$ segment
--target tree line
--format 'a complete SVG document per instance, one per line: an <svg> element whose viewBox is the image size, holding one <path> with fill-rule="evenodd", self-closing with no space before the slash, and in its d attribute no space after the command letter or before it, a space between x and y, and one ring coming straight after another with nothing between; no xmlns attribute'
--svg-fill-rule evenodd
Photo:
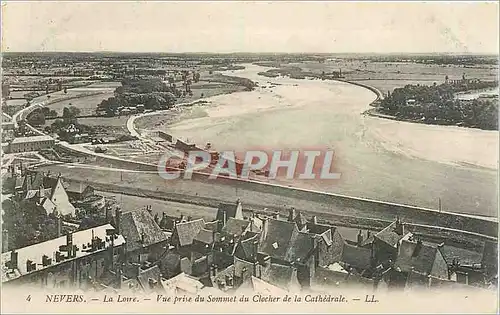
<svg viewBox="0 0 500 315"><path fill-rule="evenodd" d="M455 125L478 128L488 130L498 130L498 99L485 99L479 98L472 100L460 100L455 97L455 93L462 91L466 91L495 86L497 86L497 82L468 82L462 81L455 84L444 83L439 85L435 84L431 86L419 85L407 85L402 88L397 88L381 101L377 110L383 114L391 115L403 120L419 121L430 124Z"/></svg>

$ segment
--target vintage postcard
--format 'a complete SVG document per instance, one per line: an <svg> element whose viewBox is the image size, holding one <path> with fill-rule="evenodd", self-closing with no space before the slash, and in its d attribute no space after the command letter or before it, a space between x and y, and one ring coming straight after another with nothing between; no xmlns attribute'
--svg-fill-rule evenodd
<svg viewBox="0 0 500 315"><path fill-rule="evenodd" d="M97 313L204 314L237 313L421 313L498 313L499 2L243 1L2 1L1 180L1 283L2 313Z"/></svg>

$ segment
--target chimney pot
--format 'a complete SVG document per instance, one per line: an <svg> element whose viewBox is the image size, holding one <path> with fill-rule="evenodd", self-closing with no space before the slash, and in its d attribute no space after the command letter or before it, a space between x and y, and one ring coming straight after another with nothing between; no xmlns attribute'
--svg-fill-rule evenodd
<svg viewBox="0 0 500 315"><path fill-rule="evenodd" d="M315 226L316 225L318 224L317 217L318 216L313 216L312 218L312 222Z"/></svg>

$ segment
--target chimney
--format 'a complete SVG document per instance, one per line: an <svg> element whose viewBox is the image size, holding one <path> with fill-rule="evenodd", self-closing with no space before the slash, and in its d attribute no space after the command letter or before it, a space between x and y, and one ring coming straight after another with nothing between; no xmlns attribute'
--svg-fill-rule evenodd
<svg viewBox="0 0 500 315"><path fill-rule="evenodd" d="M213 264L211 265L210 266L210 276L211 276L215 277L217 273L217 269L215 265Z"/></svg>
<svg viewBox="0 0 500 315"><path fill-rule="evenodd" d="M43 197L44 197L43 194L43 185L40 185L38 189L38 192L39 202L41 202Z"/></svg>
<svg viewBox="0 0 500 315"><path fill-rule="evenodd" d="M8 251L9 247L9 237L8 230L6 229L2 229L2 253Z"/></svg>
<svg viewBox="0 0 500 315"><path fill-rule="evenodd" d="M110 223L112 220L111 207L106 207L105 214L105 218L107 223Z"/></svg>
<svg viewBox="0 0 500 315"><path fill-rule="evenodd" d="M275 218L273 219L279 220L280 216L280 215L279 211L275 211L273 217Z"/></svg>
<svg viewBox="0 0 500 315"><path fill-rule="evenodd" d="M412 257L414 257L418 256L422 247L422 241L419 239L418 239L412 255Z"/></svg>
<svg viewBox="0 0 500 315"><path fill-rule="evenodd" d="M136 265L135 263L135 271L137 275L137 278L141 273L141 264L137 263Z"/></svg>
<svg viewBox="0 0 500 315"><path fill-rule="evenodd" d="M294 209L293 207L289 209L289 213L288 220L289 222L293 222L296 216L296 214L295 207Z"/></svg>
<svg viewBox="0 0 500 315"><path fill-rule="evenodd" d="M122 214L120 209L116 209L115 215L116 217L116 227L115 225L116 234L120 234L121 233L120 229L121 223L121 214Z"/></svg>
<svg viewBox="0 0 500 315"><path fill-rule="evenodd" d="M265 238L267 234L268 230L268 218L263 218L262 221L262 228L261 239Z"/></svg>
<svg viewBox="0 0 500 315"><path fill-rule="evenodd" d="M10 264L10 268L13 269L17 269L18 267L18 253L14 250L12 250L11 253Z"/></svg>
<svg viewBox="0 0 500 315"><path fill-rule="evenodd" d="M259 242L256 238L253 243L253 260L256 261L257 261L258 247Z"/></svg>
<svg viewBox="0 0 500 315"><path fill-rule="evenodd" d="M62 219L61 215L58 215L57 218L57 237L61 237L62 235Z"/></svg>
<svg viewBox="0 0 500 315"><path fill-rule="evenodd" d="M266 268L270 267L271 263L271 257L269 256L265 256L263 259L263 266Z"/></svg>
<svg viewBox="0 0 500 315"><path fill-rule="evenodd" d="M70 231L66 236L66 246L67 244L68 248L71 248L73 244L73 239L72 234Z"/></svg>
<svg viewBox="0 0 500 315"><path fill-rule="evenodd" d="M400 219L398 215L396 221L395 232L399 235L403 235L404 233L403 228L403 224Z"/></svg>
<svg viewBox="0 0 500 315"><path fill-rule="evenodd" d="M363 237L362 232L360 229L357 236L357 246L361 246L361 245L363 241Z"/></svg>
<svg viewBox="0 0 500 315"><path fill-rule="evenodd" d="M312 218L312 223L315 225L319 224L318 223L317 218L318 217L314 215Z"/></svg>

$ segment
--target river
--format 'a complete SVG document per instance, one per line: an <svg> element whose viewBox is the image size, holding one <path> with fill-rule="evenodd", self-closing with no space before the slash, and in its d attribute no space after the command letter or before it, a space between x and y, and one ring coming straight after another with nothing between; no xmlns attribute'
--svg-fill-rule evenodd
<svg viewBox="0 0 500 315"><path fill-rule="evenodd" d="M446 126L434 126L395 121L361 115L377 96L367 89L344 82L263 77L257 74L269 68L253 65L246 65L246 69L224 72L229 75L247 78L259 83L259 87L252 91L210 97L210 105L196 109L204 111L204 115L188 116L173 125L163 127L175 136L195 142L201 145L210 142L215 149L240 151L264 147L269 149L307 148L320 146L335 149L335 168L343 174L339 181L311 180L280 182L300 187L436 209L440 203L443 210L489 216L497 216L498 132Z"/></svg>

